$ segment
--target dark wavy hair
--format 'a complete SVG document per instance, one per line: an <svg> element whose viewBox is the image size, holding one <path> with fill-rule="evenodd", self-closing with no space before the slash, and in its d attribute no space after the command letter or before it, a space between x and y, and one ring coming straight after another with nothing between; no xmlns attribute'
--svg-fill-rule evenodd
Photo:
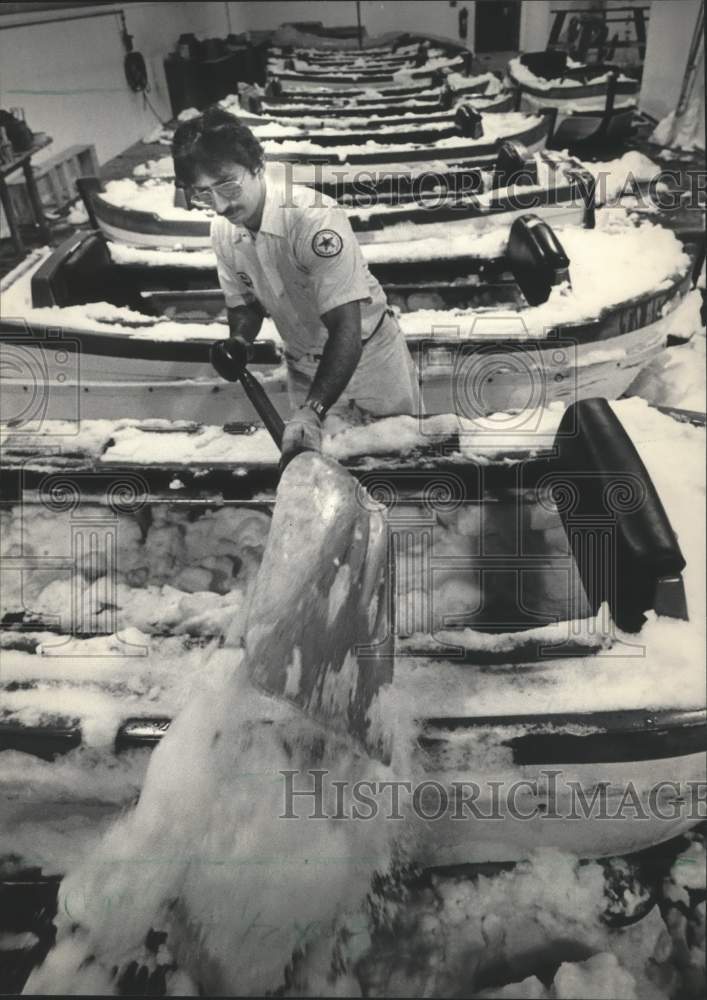
<svg viewBox="0 0 707 1000"><path fill-rule="evenodd" d="M235 163L244 166L253 174L263 167L264 156L261 144L248 127L241 123L237 117L216 106L206 110L203 114L180 124L175 131L171 147L177 185L181 187L190 187L194 185L197 174L202 170L211 174L218 173L224 166Z"/></svg>

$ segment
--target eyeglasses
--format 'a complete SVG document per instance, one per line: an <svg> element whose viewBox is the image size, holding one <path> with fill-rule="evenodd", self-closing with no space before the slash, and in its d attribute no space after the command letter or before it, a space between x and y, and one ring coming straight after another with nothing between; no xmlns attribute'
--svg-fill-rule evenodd
<svg viewBox="0 0 707 1000"><path fill-rule="evenodd" d="M241 180L227 180L214 185L201 188L189 188L189 200L193 206L213 210L215 206L215 195L218 195L219 199L226 201L230 201L238 197L242 192L246 174L243 174Z"/></svg>

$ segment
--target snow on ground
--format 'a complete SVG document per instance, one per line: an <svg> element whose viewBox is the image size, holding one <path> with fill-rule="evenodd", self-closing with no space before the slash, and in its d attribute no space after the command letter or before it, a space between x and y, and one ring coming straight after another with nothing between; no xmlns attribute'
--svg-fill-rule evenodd
<svg viewBox="0 0 707 1000"><path fill-rule="evenodd" d="M652 403L705 413L707 409L707 397L705 381L705 370L706 360L704 327L698 327L698 333L686 344L667 348L643 370L628 390L628 394L641 397Z"/></svg>

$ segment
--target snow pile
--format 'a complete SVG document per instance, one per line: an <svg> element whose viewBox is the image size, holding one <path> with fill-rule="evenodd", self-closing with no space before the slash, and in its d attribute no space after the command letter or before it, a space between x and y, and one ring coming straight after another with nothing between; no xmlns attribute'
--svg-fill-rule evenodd
<svg viewBox="0 0 707 1000"><path fill-rule="evenodd" d="M193 107L188 108L184 109L177 115L177 120L181 122L185 122L193 119L200 116L201 112L197 109Z"/></svg>
<svg viewBox="0 0 707 1000"><path fill-rule="evenodd" d="M71 513L24 505L0 513L0 536L2 556L29 560L27 567L5 570L1 599L0 615L22 612L39 615L45 620L57 619L64 630L79 628L85 632L103 632L133 626L147 633L220 634L226 621L240 613L261 559L270 521L266 513L249 508L227 507L195 517L185 510L156 504L139 516L123 513L107 519L100 509L85 504L81 511L97 525L80 536L84 546L80 559L73 554L76 530Z"/></svg>
<svg viewBox="0 0 707 1000"><path fill-rule="evenodd" d="M596 182L596 198L598 206L614 200L624 194L633 195L637 193L639 184L652 182L660 177L661 168L648 158L645 154L632 150L618 159L605 162L586 162L585 167L594 175Z"/></svg>
<svg viewBox="0 0 707 1000"><path fill-rule="evenodd" d="M453 90L462 92L467 91L472 87L476 88L483 83L484 87L478 92L486 96L490 96L498 94L503 90L503 86L501 82L495 74L490 72L467 77L460 73L448 73L446 80L446 84Z"/></svg>
<svg viewBox="0 0 707 1000"><path fill-rule="evenodd" d="M202 426L196 432L188 431L172 433L169 438L171 460L178 455L180 461L192 466L207 466L216 463L266 465L278 464L279 452L271 437L264 428L247 435L235 435L224 433L222 428L217 426ZM113 435L113 442L103 455L102 460L104 464L160 464L165 462L165 450L164 439L158 434L150 434L149 426L125 426Z"/></svg>
<svg viewBox="0 0 707 1000"><path fill-rule="evenodd" d="M81 225L89 221L89 217L84 204L79 200L73 204L67 216L66 221L73 225Z"/></svg>
<svg viewBox="0 0 707 1000"><path fill-rule="evenodd" d="M40 726L53 719L70 720L80 729L82 746L89 750L101 750L112 755L118 731L124 720L134 717L172 718L202 687L210 650L217 644L189 644L177 637L161 638L158 643L137 628L129 627L115 634L84 639L71 639L64 635L47 638L34 653L3 649L3 677L8 689L3 691L3 719L7 725ZM109 779L104 800L112 804L122 791L112 792ZM97 775L82 792L90 798L101 778ZM231 622L238 628L242 620L236 613Z"/></svg>
<svg viewBox="0 0 707 1000"><path fill-rule="evenodd" d="M3 798L2 823L0 827L0 855L3 859L3 873L8 872L10 857L22 858L22 864L41 867L45 875L61 875L80 864L96 846L100 839L119 815L136 801L143 783L149 760L149 751L135 751L117 756L100 748L83 747L50 762L6 748L0 756L0 793ZM47 800L52 802L52 816L48 815Z"/></svg>
<svg viewBox="0 0 707 1000"><path fill-rule="evenodd" d="M284 984L289 957L313 944L331 952L336 942L337 920L362 914L372 874L389 868L393 828L381 819L363 824L283 819L282 770L292 769L303 776L317 758L337 762L338 774L351 781L386 773L313 726L293 709L255 692L245 679L238 649L226 648L212 654L202 693L191 700L154 753L138 806L111 830L96 850L61 886L58 945L27 985L27 992L74 992L100 981L100 992L114 992L116 974L134 958L142 962L143 944L150 928L167 931L166 950L179 956L180 967L207 992L262 994ZM67 919L64 900L82 901ZM106 907L105 899L120 900L118 906ZM139 877L140 893L133 891Z"/></svg>
<svg viewBox="0 0 707 1000"><path fill-rule="evenodd" d="M108 242L107 247L113 262L120 264L137 264L151 266L172 266L215 270L216 266L215 256L210 248L201 250L181 250L175 245L174 249L156 249L137 247L115 242Z"/></svg>
<svg viewBox="0 0 707 1000"><path fill-rule="evenodd" d="M168 133L164 126L158 125L151 131L142 137L141 141L145 144L152 144L167 141L171 141L171 133Z"/></svg>
<svg viewBox="0 0 707 1000"><path fill-rule="evenodd" d="M175 186L164 184L157 175L140 184L128 178L108 181L100 196L109 203L117 206L150 213L165 219L181 221L194 221L195 215L189 210L174 204ZM160 168L171 171L166 176L172 176L172 157L166 157L162 160L153 162L161 164Z"/></svg>

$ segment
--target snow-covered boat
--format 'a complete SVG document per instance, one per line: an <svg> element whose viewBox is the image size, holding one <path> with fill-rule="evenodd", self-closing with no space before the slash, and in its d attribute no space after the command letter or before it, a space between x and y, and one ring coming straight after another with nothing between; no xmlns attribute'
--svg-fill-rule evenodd
<svg viewBox="0 0 707 1000"><path fill-rule="evenodd" d="M636 79L623 75L618 67L607 65L588 66L575 62L562 51L542 51L518 56L509 62L507 72L509 82L517 91L520 108L537 113L541 110L552 110L556 117L551 143L558 148L574 147L583 143L610 143L624 139L631 134L640 84Z"/></svg>
<svg viewBox="0 0 707 1000"><path fill-rule="evenodd" d="M531 210L553 222L591 225L593 217L595 178L577 159L541 152L531 155L520 145L502 143L489 170L466 164L421 163L404 170L358 171L324 165L294 164L268 166L270 175L285 184L305 184L336 198L344 208L361 244L421 239L435 232L434 227L445 223L449 237L488 230L490 223L506 224L517 215ZM211 212L187 207L187 192L174 190L172 157L166 157L135 168L136 179L113 180L103 186L95 179L80 179L79 184L91 222L111 239L138 246L199 248L210 246Z"/></svg>
<svg viewBox="0 0 707 1000"><path fill-rule="evenodd" d="M243 114L239 106L224 101L221 106L238 116L263 144L269 158L277 159L281 143L307 143L318 147L365 146L370 142L382 145L410 144L410 124L416 125L414 130L416 143L434 144L443 139L464 136L471 138L480 138L484 130L484 116L490 113L500 114L511 111L513 100L512 95L503 92L498 96L469 101L464 100L447 110L429 114L369 119L365 117L343 119L327 118L323 108L320 117L313 117L311 110L300 118L275 119L269 112L261 115ZM517 126L522 119L504 114L505 121L499 120L499 125L510 123ZM491 128L494 119L487 119L487 127Z"/></svg>
<svg viewBox="0 0 707 1000"><path fill-rule="evenodd" d="M497 92L487 93L480 90L461 93L454 91L440 92L438 100L428 102L417 99L402 101L395 105L377 104L373 101L343 104L333 101L329 104L315 107L306 102L283 104L262 101L258 98L242 100L242 105L268 119L282 123L294 119L293 124L303 127L354 129L365 123L367 128L382 128L392 125L417 123L426 124L435 121L444 121L454 117L456 104L462 102L471 104L478 111L503 113L514 109L515 102L514 95L499 88Z"/></svg>
<svg viewBox="0 0 707 1000"><path fill-rule="evenodd" d="M289 69L300 72L342 71L349 74L379 70L393 73L401 69L422 67L429 61L441 59L458 58L460 53L451 53L440 47L421 42L416 45L397 50L370 52L359 51L347 54L333 53L313 53L305 50L299 51L294 50L284 53L280 50L270 49L267 68L276 76L280 71Z"/></svg>
<svg viewBox="0 0 707 1000"><path fill-rule="evenodd" d="M298 115L304 109L308 115L316 116L325 111L328 117L345 117L354 113L355 108L363 109L379 115L397 114L404 110L430 111L449 108L460 100L472 100L497 94L502 89L497 76L489 72L467 76L460 73L451 73L431 86L410 88L368 87L362 90L330 90L284 91L279 81L271 80L265 88L243 83L238 87L243 108L259 113L275 112L278 116L291 115L291 108L298 108Z"/></svg>
<svg viewBox="0 0 707 1000"><path fill-rule="evenodd" d="M698 821L707 745L704 675L702 464L705 430L674 421L639 401L590 400L569 409L541 407L509 419L460 426L458 417L398 418L333 436L326 446L388 511L388 545L396 560L394 688L417 720L409 773L422 787L416 815L418 862L426 866L519 860L538 847L560 847L587 858L633 852L680 834ZM50 423L4 433L3 463L18 492L2 514L6 564L0 730L3 748L58 761L26 779L23 822L42 807L70 768L96 767L98 759L155 745L202 681L210 643L242 622L247 587L260 563L277 474L277 451L260 432L227 434L221 429L103 421L74 429ZM97 822L121 806L110 798L102 804L91 781L57 797L58 815L83 814L86 794Z"/></svg>
<svg viewBox="0 0 707 1000"><path fill-rule="evenodd" d="M359 143L374 139L392 128L394 136L400 126L427 125L434 127L428 138L419 141L432 141L445 136L438 131L440 123L460 129L458 106L466 104L478 112L504 113L513 110L515 99L512 93L503 89L496 77L487 74L472 81L459 77L460 84L436 92L439 100L430 104L414 100L403 101L397 106L380 106L376 104L340 103L333 99L331 105L314 107L308 104L270 104L263 101L259 89L248 85L242 88L240 94L229 95L219 102L220 107L236 115L261 140L302 138L332 134L323 144L339 144L342 138L341 131L346 130L345 141ZM170 125L151 132L148 142L170 144L174 133Z"/></svg>
<svg viewBox="0 0 707 1000"><path fill-rule="evenodd" d="M340 66L333 70L327 67L295 69L286 67L290 60L271 60L268 67L272 78L277 80L285 90L326 88L335 92L356 89L376 89L382 85L388 88L411 86L429 86L442 76L454 72L468 72L471 54L429 59L420 67L406 66L392 71L385 68L358 68L349 70Z"/></svg>
<svg viewBox="0 0 707 1000"><path fill-rule="evenodd" d="M414 81L401 74L397 83L348 85L333 89L330 84L297 85L286 81L284 85L279 78L271 78L263 89L264 96L267 101L284 103L307 103L314 107L325 105L360 103L373 103L381 106L390 105L396 106L401 102L413 100L430 104L438 103L441 94L447 87L447 74L440 70L435 72L429 78L420 78ZM471 93L476 90L475 78L469 77L468 81ZM456 71L448 75L464 79L463 75Z"/></svg>
<svg viewBox="0 0 707 1000"><path fill-rule="evenodd" d="M494 157L502 141L514 141L522 143L532 150L544 147L550 126L549 118L543 115L535 116L514 112L503 114L479 114L470 109L471 114L455 119L455 132L446 138L437 138L430 142L418 141L409 134L396 133L394 142L388 141L374 133L362 144L348 142L344 135L335 136L336 146L322 146L316 131L290 141L266 140L263 144L267 160L284 162L361 165L374 169L391 165L436 161L473 164L487 162ZM471 136L467 127L467 120L472 120L473 130Z"/></svg>
<svg viewBox="0 0 707 1000"><path fill-rule="evenodd" d="M699 294L690 295L690 262L672 233L654 226L558 230L559 240L541 219L525 216L508 229L497 228L472 240L467 234L451 239L444 224L424 241L363 245L364 255L400 314L401 327L418 365L427 412L489 413L504 408L524 408L532 398L569 400L594 395L618 398L672 335L689 338L699 320ZM38 251L5 279L3 287L2 352L3 419L23 421L38 413L71 420L81 416L134 416L197 420L208 424L252 419L252 408L240 391L217 380L208 360L209 343L226 334L224 303L217 287L212 253L149 250L108 243L98 232L74 236L54 252ZM277 330L267 318L259 336L255 363L283 414L287 413L286 377Z"/></svg>

